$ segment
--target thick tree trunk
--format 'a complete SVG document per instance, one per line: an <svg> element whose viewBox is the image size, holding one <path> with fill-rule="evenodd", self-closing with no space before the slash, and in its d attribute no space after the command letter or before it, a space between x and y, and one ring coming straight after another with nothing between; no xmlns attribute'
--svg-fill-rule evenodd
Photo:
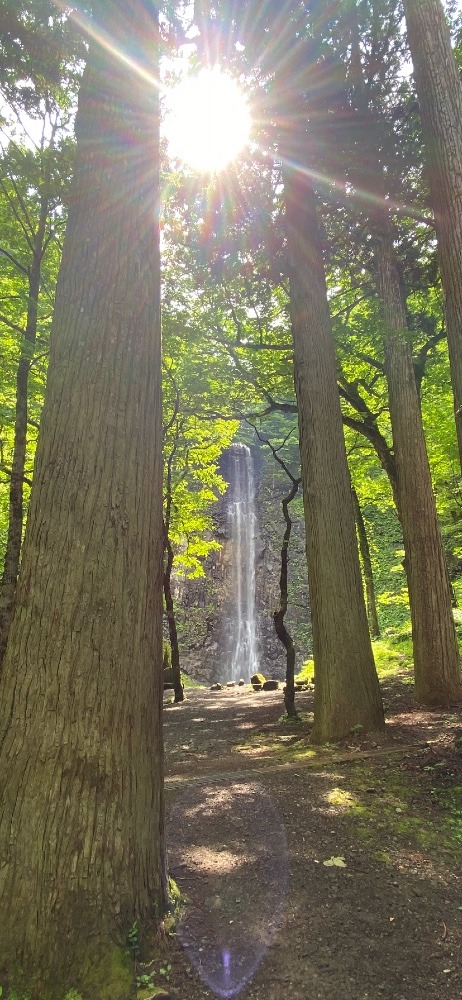
<svg viewBox="0 0 462 1000"><path fill-rule="evenodd" d="M29 375L33 350L37 335L38 303L41 279L41 270L49 203L46 195L42 195L40 202L40 214L33 246L33 254L29 274L29 292L26 324L16 378L16 405L13 456L9 497L9 510L7 539L3 572L0 584L0 671L6 647L13 610L20 559L23 529L24 507L23 496L27 441L28 399Z"/></svg>
<svg viewBox="0 0 462 1000"><path fill-rule="evenodd" d="M380 632L375 595L375 591L369 543L365 524L359 500L356 491L352 485L352 494L358 538L363 571L366 599L366 607L370 633L372 638L379 638Z"/></svg>
<svg viewBox="0 0 462 1000"><path fill-rule="evenodd" d="M358 724L369 730L383 726L383 708L373 659L364 600L336 374L336 366L314 192L302 171L285 169L285 189L296 394L298 399L302 479L304 498L308 570L312 613L315 672L315 719L313 739L323 741L339 738Z"/></svg>
<svg viewBox="0 0 462 1000"><path fill-rule="evenodd" d="M171 589L171 575L174 558L173 549L167 534L165 533L165 547L167 555L163 578L163 586L171 651L171 664L174 688L174 701L177 703L184 701L184 691L181 676L179 646L174 607Z"/></svg>
<svg viewBox="0 0 462 1000"><path fill-rule="evenodd" d="M459 655L452 612L451 591L437 517L410 348L407 339L407 325L391 234L384 219L382 231L377 231L377 282L383 310L385 346L385 361L394 447L398 476L399 507L403 533L412 623L414 659L415 691L417 700L427 705L446 705L458 701L461 696Z"/></svg>
<svg viewBox="0 0 462 1000"><path fill-rule="evenodd" d="M300 480L295 480L288 495L283 498L282 503L283 514L286 526L281 549L281 563L279 587L280 593L279 608L272 614L276 633L286 652L286 677L284 697L284 702L288 718L294 718L298 715L295 706L295 649L292 638L285 625L284 621L288 606L288 555L292 524L289 512L289 505L296 495L298 491Z"/></svg>
<svg viewBox="0 0 462 1000"><path fill-rule="evenodd" d="M444 294L448 344L460 459L462 467L462 83L459 70L451 46L449 30L440 0L404 0L404 6L426 148L428 181L434 213Z"/></svg>
<svg viewBox="0 0 462 1000"><path fill-rule="evenodd" d="M82 84L77 122L77 153L68 226L57 293L46 397L16 601L0 690L0 888L0 981L5 982L20 968L25 970L36 994L62 995L74 984L88 1000L97 1000L101 993L116 1000L127 995L131 977L121 953L134 920L146 934L163 911L166 889L163 840L162 745L162 553L161 386L158 212L158 99L155 84L115 58L110 48L92 48ZM155 72L158 41L155 19L141 0L125 5L110 4L106 31L122 49L127 40L146 71Z"/></svg>

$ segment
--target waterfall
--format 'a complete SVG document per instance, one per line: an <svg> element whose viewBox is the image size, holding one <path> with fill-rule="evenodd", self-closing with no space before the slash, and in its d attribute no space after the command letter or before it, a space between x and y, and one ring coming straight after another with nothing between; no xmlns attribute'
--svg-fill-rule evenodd
<svg viewBox="0 0 462 1000"><path fill-rule="evenodd" d="M242 678L248 683L253 673L258 672L258 646L255 592L256 515L255 508L255 492L251 451L245 444L234 444L230 450L230 483L227 500L228 526L233 556L231 569L233 596L228 623L228 652L229 662L226 679L236 681Z"/></svg>

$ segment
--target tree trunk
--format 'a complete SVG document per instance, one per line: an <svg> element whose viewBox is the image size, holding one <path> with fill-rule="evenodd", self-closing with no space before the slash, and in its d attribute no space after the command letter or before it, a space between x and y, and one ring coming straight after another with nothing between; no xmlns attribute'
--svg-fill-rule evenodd
<svg viewBox="0 0 462 1000"><path fill-rule="evenodd" d="M452 51L449 30L440 0L403 0L426 149L428 182L434 211L445 306L447 334L460 460L462 465L462 83L459 69Z"/></svg>
<svg viewBox="0 0 462 1000"><path fill-rule="evenodd" d="M288 495L283 498L282 503L283 514L286 525L281 550L280 591L280 599L279 608L273 613L273 618L276 634L286 651L286 677L284 701L288 718L294 718L298 715L295 706L295 684L294 680L295 670L295 649L292 638L285 625L284 621L288 605L288 554L292 523L289 513L289 505L296 495L298 491L300 480L295 480Z"/></svg>
<svg viewBox="0 0 462 1000"><path fill-rule="evenodd" d="M351 487L360 552L362 563L366 597L366 607L370 633L372 638L379 638L380 632L375 595L375 591L370 550L365 523L356 491L353 486Z"/></svg>
<svg viewBox="0 0 462 1000"><path fill-rule="evenodd" d="M132 978L123 947L135 920L142 936L159 919L165 904L166 886L163 838L162 741L162 516L161 371L158 216L158 97L154 78L158 40L155 18L141 0L125 5L109 4L105 29L118 49L128 40L144 70L140 75L112 54L112 46L91 48L79 99L76 166L53 325L48 382L14 614L5 658L0 695L0 893L4 916L0 923L0 981L7 982L21 969L26 970L32 994L62 996L73 985L89 1000L111 995L111 1000L127 997Z"/></svg>
<svg viewBox="0 0 462 1000"><path fill-rule="evenodd" d="M171 573L174 559L174 555L171 543L167 533L165 531L165 547L167 555L166 564L164 569L163 586L171 651L171 664L174 688L174 701L177 703L184 701L184 691L181 676L179 646L174 607L171 589Z"/></svg>
<svg viewBox="0 0 462 1000"><path fill-rule="evenodd" d="M37 332L38 304L41 279L41 270L49 203L46 195L42 195L40 202L40 214L33 247L33 254L29 274L29 288L27 317L16 379L16 402L13 455L9 496L8 529L3 572L0 584L0 671L6 647L13 609L20 559L23 529L24 507L23 498L27 440L28 398L29 373Z"/></svg>
<svg viewBox="0 0 462 1000"><path fill-rule="evenodd" d="M390 415L398 476L399 510L403 531L412 625L414 660L415 690L417 700L429 706L438 705L444 706L458 701L461 696L459 655L452 612L451 591L436 511L411 353L407 338L407 324L391 234L384 219L382 230L377 231L377 254L376 258L378 291L382 302L385 344L385 363L388 386Z"/></svg>
<svg viewBox="0 0 462 1000"><path fill-rule="evenodd" d="M308 570L313 626L313 648L316 678L314 740L325 741L342 737L358 724L371 730L384 726L383 711L377 676L375 671L364 600L336 374L336 365L314 192L304 173L287 168L285 172L285 191L296 394L298 399L302 479L304 498Z"/></svg>

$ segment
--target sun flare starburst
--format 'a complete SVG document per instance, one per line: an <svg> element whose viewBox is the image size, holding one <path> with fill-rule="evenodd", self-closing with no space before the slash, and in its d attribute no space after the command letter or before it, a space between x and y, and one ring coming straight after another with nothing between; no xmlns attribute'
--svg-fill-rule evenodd
<svg viewBox="0 0 462 1000"><path fill-rule="evenodd" d="M198 172L217 173L235 158L248 141L250 130L250 115L246 100L236 81L222 71L217 66L212 69L203 69L195 76L187 76L167 94L166 132L170 155L187 163Z"/></svg>

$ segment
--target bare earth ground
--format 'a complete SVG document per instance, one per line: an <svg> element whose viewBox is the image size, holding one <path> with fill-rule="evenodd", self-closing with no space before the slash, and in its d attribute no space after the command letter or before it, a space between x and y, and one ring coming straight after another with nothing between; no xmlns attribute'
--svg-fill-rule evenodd
<svg viewBox="0 0 462 1000"><path fill-rule="evenodd" d="M383 686L388 720L385 732L367 738L357 734L337 746L315 749L309 745L310 715L295 726L282 721L282 692L256 693L237 688L216 692L192 689L183 705L174 706L165 698L166 788L170 872L185 898L177 935L167 939L165 960L173 966L165 986L169 996L193 1000L216 996L258 1000L454 1000L462 996L462 712L424 712L412 706L412 690L404 678ZM305 713L312 711L312 693L298 695L298 708Z"/></svg>

